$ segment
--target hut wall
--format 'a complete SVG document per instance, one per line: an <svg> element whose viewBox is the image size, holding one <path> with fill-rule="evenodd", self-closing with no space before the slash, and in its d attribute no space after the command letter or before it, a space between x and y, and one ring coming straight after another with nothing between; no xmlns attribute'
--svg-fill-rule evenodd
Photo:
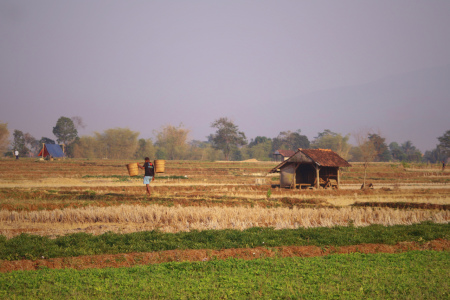
<svg viewBox="0 0 450 300"><path fill-rule="evenodd" d="M280 180L280 187L289 187L293 184L295 176L295 166L294 164L291 164L287 165L281 169Z"/></svg>
<svg viewBox="0 0 450 300"><path fill-rule="evenodd" d="M282 167L280 171L280 187L292 187L293 183L298 184L309 184L312 186L314 185L316 177L316 170L313 164L307 164L289 163ZM337 180L338 167L321 167L319 172L320 180L322 185L330 179Z"/></svg>
<svg viewBox="0 0 450 300"><path fill-rule="evenodd" d="M337 173L338 167L322 167L320 170L320 178L325 180L329 179L333 179L337 180Z"/></svg>

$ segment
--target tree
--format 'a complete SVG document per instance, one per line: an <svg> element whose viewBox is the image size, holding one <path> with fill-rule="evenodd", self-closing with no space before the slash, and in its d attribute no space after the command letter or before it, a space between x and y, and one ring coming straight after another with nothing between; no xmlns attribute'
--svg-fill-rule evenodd
<svg viewBox="0 0 450 300"><path fill-rule="evenodd" d="M446 157L450 156L450 130L448 130L440 137L438 137L439 142L438 147L439 148L441 152L443 152L448 156Z"/></svg>
<svg viewBox="0 0 450 300"><path fill-rule="evenodd" d="M393 142L389 144L390 151L393 158L398 161L417 162L421 161L422 159L422 153L413 145L411 141L406 141L400 145L396 142Z"/></svg>
<svg viewBox="0 0 450 300"><path fill-rule="evenodd" d="M241 150L243 148L237 148L237 147L233 149L231 154L230 156L233 161L240 161L244 160L244 156Z"/></svg>
<svg viewBox="0 0 450 300"><path fill-rule="evenodd" d="M271 139L264 136L258 136L254 139L251 139L250 143L247 145L250 147L252 147L262 143L266 143L267 141L271 141Z"/></svg>
<svg viewBox="0 0 450 300"><path fill-rule="evenodd" d="M80 137L77 136L67 147L64 147L65 153L67 157L74 157L74 153L75 145L80 142Z"/></svg>
<svg viewBox="0 0 450 300"><path fill-rule="evenodd" d="M359 162L363 161L363 157L362 152L360 148L361 147L356 146L352 146L349 152L349 159L347 160L354 162Z"/></svg>
<svg viewBox="0 0 450 300"><path fill-rule="evenodd" d="M163 127L158 131L156 131L156 145L160 148L157 154L158 158L159 156L166 157L171 160L177 160L185 158L188 147L187 141L190 130L183 128L182 123L178 127L167 125Z"/></svg>
<svg viewBox="0 0 450 300"><path fill-rule="evenodd" d="M192 160L204 160L204 149L207 147L208 143L197 140L191 140L188 144L188 150L189 148L188 152L187 150L188 156L185 157L185 159Z"/></svg>
<svg viewBox="0 0 450 300"><path fill-rule="evenodd" d="M97 140L101 143L102 147L102 151L101 158L120 159L127 159L133 157L136 151L138 143L137 142L137 137L139 136L139 132L134 132L127 128L116 128L112 129L107 129L101 134L97 132L94 133Z"/></svg>
<svg viewBox="0 0 450 300"><path fill-rule="evenodd" d="M374 143L375 139L374 138L370 139L371 135L373 138L373 135L364 130L361 130L355 133L354 132L354 137L360 149L361 156L364 168L364 176L362 188L365 188L366 186L367 169L369 165L369 163L373 161L377 156L378 152Z"/></svg>
<svg viewBox="0 0 450 300"><path fill-rule="evenodd" d="M146 157L152 158L156 158L156 150L151 139L144 139L142 138L138 140L138 146L136 151L134 155L134 158L139 159L143 159Z"/></svg>
<svg viewBox="0 0 450 300"><path fill-rule="evenodd" d="M63 116L58 119L55 127L53 127L53 133L57 138L57 142L62 144L67 145L74 140L78 136L78 132L72 119Z"/></svg>
<svg viewBox="0 0 450 300"><path fill-rule="evenodd" d="M332 130L326 129L322 132L319 132L317 137L315 137L316 140L326 136L329 135L334 136L338 135L337 133L330 131Z"/></svg>
<svg viewBox="0 0 450 300"><path fill-rule="evenodd" d="M249 144L246 146L241 147L240 152L242 159L248 159L253 158L258 160L262 160L266 161L271 159L272 155L272 139L264 136L257 136L256 138L251 140Z"/></svg>
<svg viewBox="0 0 450 300"><path fill-rule="evenodd" d="M26 147L25 142L25 138L23 132L19 130L14 130L13 137L13 141L11 147L12 145L13 150L17 150L18 151L20 156L26 156L28 153L29 149Z"/></svg>
<svg viewBox="0 0 450 300"><path fill-rule="evenodd" d="M72 143L73 149L72 156L75 158L86 158L90 159L101 158L103 151L103 147L101 143L97 138L89 136L82 136L76 142Z"/></svg>
<svg viewBox="0 0 450 300"><path fill-rule="evenodd" d="M278 136L273 139L273 152L279 149L292 150L296 151L299 147L300 148L306 149L310 147L310 141L305 135L301 135L301 130L299 129L294 132L289 131L284 131L280 132Z"/></svg>
<svg viewBox="0 0 450 300"><path fill-rule="evenodd" d="M382 137L378 134L373 133L368 135L368 138L372 143L374 147L376 152L376 157L375 155L374 161L388 161L392 158L391 157L387 144L385 142L385 138Z"/></svg>
<svg viewBox="0 0 450 300"><path fill-rule="evenodd" d="M389 148L392 156L394 160L401 161L405 161L406 159L406 155L402 149L397 142L392 142L389 144Z"/></svg>
<svg viewBox="0 0 450 300"><path fill-rule="evenodd" d="M214 121L210 126L217 129L215 134L211 134L208 138L209 142L211 142L213 148L222 151L224 155L226 160L228 161L232 152L239 147L247 144L246 137L244 133L239 131L238 126L233 123L232 121L225 117L223 117Z"/></svg>
<svg viewBox="0 0 450 300"><path fill-rule="evenodd" d="M410 162L419 162L422 158L422 153L415 147L411 141L405 141L401 146L402 149L406 156L406 160Z"/></svg>
<svg viewBox="0 0 450 300"><path fill-rule="evenodd" d="M323 133L318 133L318 135L315 139L311 145L312 148L319 149L317 148L326 149L331 149L344 159L348 159L350 150L352 146L348 142L350 135L343 136L339 133L335 133L327 129L322 132Z"/></svg>
<svg viewBox="0 0 450 300"><path fill-rule="evenodd" d="M25 145L30 151L31 152L30 155L32 154L36 155L40 147L39 141L35 138L29 133L25 133L24 135Z"/></svg>
<svg viewBox="0 0 450 300"><path fill-rule="evenodd" d="M13 135L13 141L11 147L12 145L13 150L15 150L19 151L19 155L22 156L26 156L30 150L26 147L25 142L25 137L22 131L15 129Z"/></svg>
<svg viewBox="0 0 450 300"><path fill-rule="evenodd" d="M57 143L53 140L49 138L45 137L41 137L41 139L39 141L40 145L45 144L55 144Z"/></svg>
<svg viewBox="0 0 450 300"><path fill-rule="evenodd" d="M257 143L257 144L247 148L247 151L249 158L254 158L258 160L262 160L266 161L271 159L272 153L272 147L273 147L271 139L268 139L263 142Z"/></svg>
<svg viewBox="0 0 450 300"><path fill-rule="evenodd" d="M9 143L9 131L7 125L7 123L0 123L0 154L2 157L7 150Z"/></svg>
<svg viewBox="0 0 450 300"><path fill-rule="evenodd" d="M424 154L423 159L424 162L431 163L438 163L446 160L447 158L447 156L445 152L443 152L439 146L439 144L436 148L430 151L426 151Z"/></svg>
<svg viewBox="0 0 450 300"><path fill-rule="evenodd" d="M220 151L212 148L211 143L204 141L193 140L189 142L189 151L188 149L189 156L185 158L187 159L196 160L208 161L223 160L223 153Z"/></svg>
<svg viewBox="0 0 450 300"><path fill-rule="evenodd" d="M85 123L84 123L82 118L79 116L75 116L71 118L72 122L73 122L76 129L79 130L80 128L84 129L86 127Z"/></svg>

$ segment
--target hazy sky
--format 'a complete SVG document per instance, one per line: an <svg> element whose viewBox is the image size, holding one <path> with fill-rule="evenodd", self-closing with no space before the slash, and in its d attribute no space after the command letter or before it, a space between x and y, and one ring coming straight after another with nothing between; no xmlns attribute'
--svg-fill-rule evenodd
<svg viewBox="0 0 450 300"><path fill-rule="evenodd" d="M311 140L324 129L346 134L368 127L380 131L390 142L410 140L423 151L435 147L438 137L450 128L450 95L445 92L435 97L421 99L437 110L427 112L427 119L421 120L421 111L416 111L416 105L409 105L407 116L381 112L368 122L355 116L368 113L353 103L337 97L324 109L324 101L308 101L308 96L318 92L355 87L422 70L450 66L450 1L379 0L369 1L266 1L262 0L248 1L111 1L42 1L0 0L0 122L7 122L11 133L15 128L30 133L38 139L43 136L54 138L51 130L60 116L80 116L88 126L79 133L86 136L109 128L126 127L139 132L143 138L153 137L153 131L167 124L177 125L181 123L191 131L191 139L206 140L207 135L215 131L209 126L216 118L230 117L250 139L260 135L275 137L281 131L300 129ZM399 126L398 120L410 116L408 122L420 124L421 130L412 130L410 126ZM362 103L371 97L359 94ZM396 98L392 98L391 105L396 106Z"/></svg>

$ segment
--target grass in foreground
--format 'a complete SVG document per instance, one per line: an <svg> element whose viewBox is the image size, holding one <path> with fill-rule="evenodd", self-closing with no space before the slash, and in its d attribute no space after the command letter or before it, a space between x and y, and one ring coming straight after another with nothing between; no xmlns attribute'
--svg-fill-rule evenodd
<svg viewBox="0 0 450 300"><path fill-rule="evenodd" d="M107 233L102 235L96 236L84 233L74 234L53 239L34 235L24 234L8 240L4 236L0 236L0 259L8 260L31 259L63 257L70 257L84 255L111 254L138 252L148 252L179 249L214 249L251 248L260 246L273 247L294 245L299 246L311 245L320 246L341 246L373 243L394 244L407 241L424 242L440 238L450 240L450 224L437 224L428 222L407 226L403 225L389 226L374 225L365 227L356 227L352 226L327 228L322 227L276 230L272 228L262 228L256 227L242 231L238 230L214 230L183 232L173 234L156 231L149 231L126 234Z"/></svg>
<svg viewBox="0 0 450 300"><path fill-rule="evenodd" d="M0 299L14 299L23 297L37 299L112 299L135 299L140 298L163 299L281 299L302 298L327 299L331 298L360 299L445 299L449 297L450 267L450 252L412 251L400 254L362 254L336 255L312 258L287 258L263 259L247 261L236 259L220 261L189 263L170 263L115 269L97 269L78 271L71 269L59 270L19 271L0 274Z"/></svg>

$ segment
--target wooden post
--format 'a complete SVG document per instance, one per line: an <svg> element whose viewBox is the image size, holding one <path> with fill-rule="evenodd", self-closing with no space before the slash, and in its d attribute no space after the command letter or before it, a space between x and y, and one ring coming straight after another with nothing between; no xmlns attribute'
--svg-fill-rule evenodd
<svg viewBox="0 0 450 300"><path fill-rule="evenodd" d="M340 170L338 166L337 168L337 189L339 189L340 185Z"/></svg>
<svg viewBox="0 0 450 300"><path fill-rule="evenodd" d="M295 188L296 178L296 176L295 169L292 177L291 187L292 188L290 189Z"/></svg>
<svg viewBox="0 0 450 300"><path fill-rule="evenodd" d="M42 159L44 159L45 145L45 143L43 143L42 155Z"/></svg>
<svg viewBox="0 0 450 300"><path fill-rule="evenodd" d="M315 167L316 171L316 188L319 189L320 187L320 180L319 171L320 169L318 165L316 163Z"/></svg>
<svg viewBox="0 0 450 300"><path fill-rule="evenodd" d="M300 163L297 163L297 164L294 171L293 181L293 185L294 189L295 189L297 181L296 175L297 171L298 167L299 169Z"/></svg>

